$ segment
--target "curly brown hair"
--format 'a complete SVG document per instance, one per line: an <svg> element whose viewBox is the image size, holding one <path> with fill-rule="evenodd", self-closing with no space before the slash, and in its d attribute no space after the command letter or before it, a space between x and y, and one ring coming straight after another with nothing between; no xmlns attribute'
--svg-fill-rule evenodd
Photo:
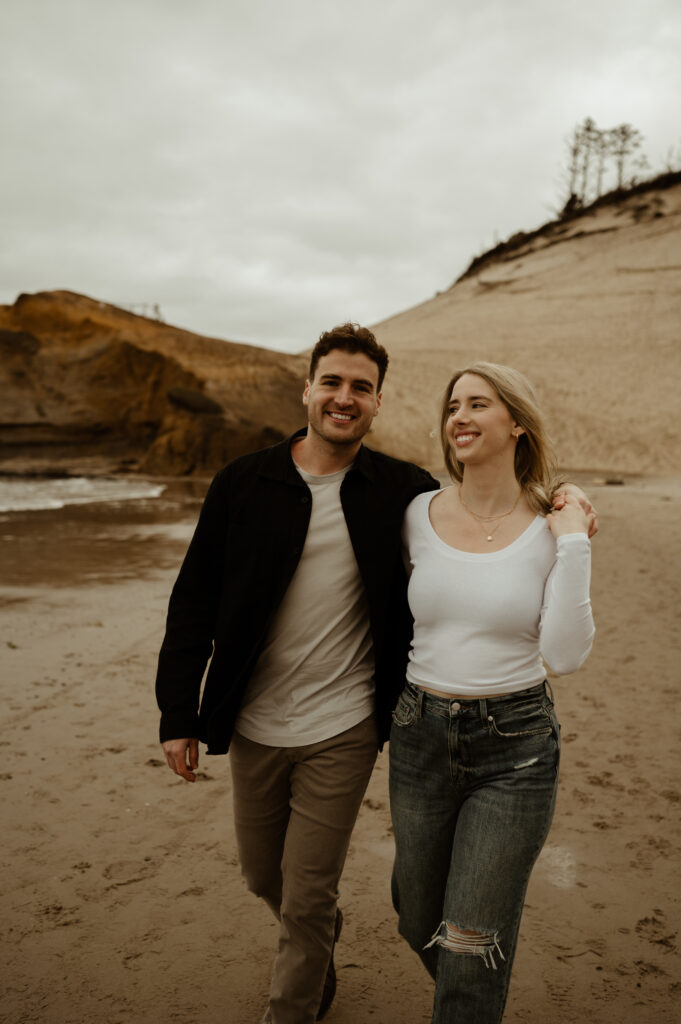
<svg viewBox="0 0 681 1024"><path fill-rule="evenodd" d="M309 369L309 379L313 380L319 359L334 350L340 350L352 353L362 353L375 362L378 368L378 377L377 392L380 392L388 365L389 358L386 349L378 343L373 333L367 328L351 322L347 322L322 333L318 341L312 350Z"/></svg>

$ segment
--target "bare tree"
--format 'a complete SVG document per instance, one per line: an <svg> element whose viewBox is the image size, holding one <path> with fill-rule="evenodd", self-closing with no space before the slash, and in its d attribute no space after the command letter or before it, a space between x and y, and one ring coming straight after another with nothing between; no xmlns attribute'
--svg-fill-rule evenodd
<svg viewBox="0 0 681 1024"><path fill-rule="evenodd" d="M587 191L592 150L599 132L592 118L587 117L582 124L576 125L567 140L567 165L566 172L568 196L564 206L563 213L572 212L584 204Z"/></svg>
<svg viewBox="0 0 681 1024"><path fill-rule="evenodd" d="M617 187L622 188L625 183L625 168L628 160L641 145L643 140L642 134L628 123L623 123L612 130L612 149L615 160L617 179Z"/></svg>
<svg viewBox="0 0 681 1024"><path fill-rule="evenodd" d="M568 192L570 196L577 194L577 182L580 165L580 157L582 145L582 131L580 126L575 126L571 136L567 139L568 153L568 164L567 168L568 184Z"/></svg>
<svg viewBox="0 0 681 1024"><path fill-rule="evenodd" d="M595 122L587 116L581 128L581 181L580 198L584 203L587 194L589 174L592 153L594 149L598 132Z"/></svg>
<svg viewBox="0 0 681 1024"><path fill-rule="evenodd" d="M596 177L595 198L599 198L603 193L603 182L606 169L607 158L612 154L613 139L611 130L597 130L594 139L594 149L596 160Z"/></svg>
<svg viewBox="0 0 681 1024"><path fill-rule="evenodd" d="M588 199L598 199L603 193L611 159L613 159L617 188L627 187L642 179L649 167L646 157L640 153L633 159L643 140L642 134L628 122L611 129L599 129L592 118L588 117L581 124L576 126L567 141L568 160L565 172L568 188L568 196L563 207L562 216L567 216L585 205ZM671 149L668 156L668 165L672 164L674 158ZM676 159L681 159L681 148Z"/></svg>

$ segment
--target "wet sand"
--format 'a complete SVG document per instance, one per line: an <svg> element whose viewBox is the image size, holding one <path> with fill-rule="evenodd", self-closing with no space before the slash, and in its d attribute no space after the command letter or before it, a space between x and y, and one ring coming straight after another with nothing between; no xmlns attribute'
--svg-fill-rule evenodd
<svg viewBox="0 0 681 1024"><path fill-rule="evenodd" d="M245 891L236 861L227 758L202 758L198 783L191 787L171 775L160 756L152 681L170 587L187 543L205 483L179 486L157 501L0 516L2 743L3 892L0 905L4 948L0 1019L15 1024L157 1024L160 1020L214 1024L256 1024L263 1012L277 931L265 908ZM681 806L680 718L681 482L635 482L609 488L587 479L587 488L601 512L602 530L594 545L594 605L598 633L593 653L583 671L553 683L564 740L560 793L554 825L530 884L505 1024L656 1022L673 1019L681 998L680 914ZM346 921L337 951L338 991L328 1024L416 1024L430 1019L431 984L414 955L397 936L388 890L392 845L387 796L387 755L380 756L352 842L340 898Z"/></svg>

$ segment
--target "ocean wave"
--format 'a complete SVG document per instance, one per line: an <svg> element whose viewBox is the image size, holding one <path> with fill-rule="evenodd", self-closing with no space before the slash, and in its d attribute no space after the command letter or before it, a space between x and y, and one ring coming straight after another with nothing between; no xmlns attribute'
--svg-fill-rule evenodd
<svg viewBox="0 0 681 1024"><path fill-rule="evenodd" d="M103 502L110 503L133 500L158 498L165 489L165 485L109 478L62 478L0 479L0 512L53 510L62 508L67 505L78 505Z"/></svg>

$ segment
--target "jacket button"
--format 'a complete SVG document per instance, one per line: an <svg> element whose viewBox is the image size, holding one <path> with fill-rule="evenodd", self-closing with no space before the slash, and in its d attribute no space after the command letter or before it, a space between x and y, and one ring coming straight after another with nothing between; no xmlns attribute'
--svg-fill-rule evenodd
<svg viewBox="0 0 681 1024"><path fill-rule="evenodd" d="M310 499L308 495L302 495L300 498L300 503L304 504L308 503Z"/></svg>

